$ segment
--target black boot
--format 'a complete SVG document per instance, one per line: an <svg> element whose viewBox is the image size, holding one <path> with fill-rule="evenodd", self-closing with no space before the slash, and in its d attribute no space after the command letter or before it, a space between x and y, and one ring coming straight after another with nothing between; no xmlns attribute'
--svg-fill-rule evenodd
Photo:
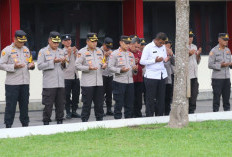
<svg viewBox="0 0 232 157"><path fill-rule="evenodd" d="M22 124L22 127L28 127L28 124Z"/></svg>
<svg viewBox="0 0 232 157"><path fill-rule="evenodd" d="M114 115L112 111L110 110L109 109L106 113L106 115L111 116L113 116Z"/></svg>
<svg viewBox="0 0 232 157"><path fill-rule="evenodd" d="M44 125L49 125L49 122L44 122L43 121Z"/></svg>
<svg viewBox="0 0 232 157"><path fill-rule="evenodd" d="M103 121L103 118L96 118L96 121Z"/></svg>
<svg viewBox="0 0 232 157"><path fill-rule="evenodd" d="M72 114L71 113L67 113L66 115L66 119L71 119L72 118Z"/></svg>
<svg viewBox="0 0 232 157"><path fill-rule="evenodd" d="M88 122L88 120L86 119L82 119L82 122Z"/></svg>
<svg viewBox="0 0 232 157"><path fill-rule="evenodd" d="M59 120L58 119L57 124L63 124L63 120Z"/></svg>
<svg viewBox="0 0 232 157"><path fill-rule="evenodd" d="M81 116L76 112L72 112L72 113L71 117L74 118L81 118Z"/></svg>
<svg viewBox="0 0 232 157"><path fill-rule="evenodd" d="M6 123L6 128L11 128L11 125L7 124Z"/></svg>

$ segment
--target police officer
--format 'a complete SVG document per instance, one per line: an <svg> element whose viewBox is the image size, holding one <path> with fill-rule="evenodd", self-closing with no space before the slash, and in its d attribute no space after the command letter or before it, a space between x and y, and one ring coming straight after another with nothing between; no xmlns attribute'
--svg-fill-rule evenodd
<svg viewBox="0 0 232 157"><path fill-rule="evenodd" d="M64 50L66 56L67 64L68 62L66 69L64 69L64 74L65 84L66 102L65 106L66 112L66 117L67 119L76 118L80 118L80 115L76 112L78 107L80 91L80 83L79 76L78 72L75 67L75 61L77 57L77 51L76 47L71 47L72 42L71 39L71 35L69 34L64 34L62 37L62 43L64 46L63 50ZM71 94L72 96L72 101L71 98Z"/></svg>
<svg viewBox="0 0 232 157"><path fill-rule="evenodd" d="M143 92L144 104L146 104L146 90L144 80L144 76L146 68L143 68ZM140 38L140 42L141 40L140 45L140 50L142 53L144 48L147 44L144 38Z"/></svg>
<svg viewBox="0 0 232 157"><path fill-rule="evenodd" d="M0 69L1 69L7 72L6 76L5 87L5 92L6 106L5 111L4 122L6 126L6 128L11 128L12 125L14 120L17 102L19 102L20 116L19 118L21 122L23 127L27 127L29 123L28 109L29 99L29 87L30 79L29 70L31 70L35 67L33 62L32 61L32 57L30 53L28 48L24 45L27 40L26 34L23 30L19 30L15 32L14 42L10 45L3 49L1 53L0 64Z"/></svg>
<svg viewBox="0 0 232 157"><path fill-rule="evenodd" d="M189 75L191 91L191 97L189 99L189 113L191 114L195 112L196 108L196 104L197 98L199 91L199 85L197 77L198 77L198 64L200 63L200 59L201 59L200 55L202 51L202 50L200 47L197 51L197 46L193 44L193 39L194 35L192 30L190 30L189 33L189 67Z"/></svg>
<svg viewBox="0 0 232 157"><path fill-rule="evenodd" d="M49 37L48 42L48 46L43 48L39 51L38 59L37 64L38 62L38 69L43 71L43 83L42 100L42 104L45 105L43 112L43 119L44 125L49 125L49 124L52 113L53 104L55 104L55 108L57 124L62 124L63 122L64 113L65 95L64 74L63 70L66 66L66 61L65 54L63 50L58 48L60 41L61 43L60 33L53 31L51 31Z"/></svg>
<svg viewBox="0 0 232 157"><path fill-rule="evenodd" d="M142 55L142 52L140 52L140 40L137 36L133 38L132 39L129 48L130 46L129 51L132 52L135 58L135 63L138 67L138 71L136 75L133 75L134 89L134 98L133 113L133 117L137 118L138 117L142 117L142 111L141 113L142 106L142 102L143 84L143 70L144 66L139 63Z"/></svg>
<svg viewBox="0 0 232 157"><path fill-rule="evenodd" d="M81 83L82 95L82 100L83 104L81 116L82 122L87 122L89 118L91 109L91 105L93 101L94 104L94 109L97 122L98 121L102 121L104 112L103 110L104 96L104 92L102 75L102 71L106 68L106 64L102 62L104 56L100 48L96 47L97 45L98 38L96 33L88 33L86 43L87 43L86 47L82 48L78 53L78 57L76 61L76 68L81 71L82 71Z"/></svg>
<svg viewBox="0 0 232 157"><path fill-rule="evenodd" d="M231 91L230 72L230 69L232 65L231 56L231 52L229 48L227 47L228 45L229 35L226 33L220 33L218 37L218 40L219 44L211 50L210 54L209 55L208 68L213 69L212 76L213 99L213 112L217 112L219 111L220 103L220 98L222 94L223 102L223 107L224 111L230 111L230 104L229 100Z"/></svg>
<svg viewBox="0 0 232 157"><path fill-rule="evenodd" d="M111 54L108 65L111 72L115 73L115 76L113 80L113 97L115 101L114 112L114 118L117 119L121 119L122 117L122 108L124 105L124 117L127 118L132 118L133 110L134 92L133 77L133 73L137 73L138 66L135 65L135 59L133 53L129 52L128 50L130 42L131 41L129 36L121 36L120 43L120 47Z"/></svg>
<svg viewBox="0 0 232 157"><path fill-rule="evenodd" d="M174 55L172 49L172 41L167 38L165 42L166 52L167 50L167 55L169 59L164 64L165 67L168 75L165 81L166 85L165 94L165 106L164 115L169 115L170 111L170 106L172 101L173 91L173 82L172 77L173 73L172 66L174 66Z"/></svg>
<svg viewBox="0 0 232 157"><path fill-rule="evenodd" d="M141 40L140 45L140 51L142 52L144 48L147 44L144 38L140 38L140 42Z"/></svg>
<svg viewBox="0 0 232 157"><path fill-rule="evenodd" d="M112 105L112 85L113 77L113 73L111 73L108 67L107 68L103 70L103 83L104 89L105 103L107 107L106 115L112 116L113 114L112 109L111 111ZM108 64L110 55L111 55L113 46L113 40L111 38L107 37L106 37L102 46L101 49L104 55L103 62L107 64Z"/></svg>
<svg viewBox="0 0 232 157"><path fill-rule="evenodd" d="M166 49L164 45L167 37L165 33L161 32L157 34L155 39L144 48L140 62L140 64L145 65L146 71L144 77L145 84L146 88L146 117L150 117L154 115L154 109L155 111L155 115L158 116L163 116L164 112L165 88L165 79L167 76L167 72L165 67L164 66L164 62L168 61L167 60L167 54Z"/></svg>

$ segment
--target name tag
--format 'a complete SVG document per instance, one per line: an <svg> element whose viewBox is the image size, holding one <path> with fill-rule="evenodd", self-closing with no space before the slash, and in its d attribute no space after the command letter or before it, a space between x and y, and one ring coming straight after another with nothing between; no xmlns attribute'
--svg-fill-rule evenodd
<svg viewBox="0 0 232 157"><path fill-rule="evenodd" d="M93 60L93 58L90 54L90 56L86 56L86 60Z"/></svg>

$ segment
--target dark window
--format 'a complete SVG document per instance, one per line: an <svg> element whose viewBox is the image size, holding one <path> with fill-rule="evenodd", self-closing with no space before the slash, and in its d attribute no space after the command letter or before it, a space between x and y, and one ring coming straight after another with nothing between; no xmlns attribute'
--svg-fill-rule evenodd
<svg viewBox="0 0 232 157"><path fill-rule="evenodd" d="M118 42L119 38L122 33L122 6L121 2L86 2L70 1L66 2L65 0L56 1L34 0L20 0L20 6L21 28L28 33L28 45L30 50L38 52L41 48L46 46L48 38L49 32L54 30L60 32L61 34L68 33L72 34L73 45L75 45L80 49L86 45L86 36L88 32L94 32L98 33L99 41L99 46L101 46L103 39L107 36L111 37L115 41L114 48L118 48Z"/></svg>
<svg viewBox="0 0 232 157"><path fill-rule="evenodd" d="M209 52L213 47L217 45L217 39L218 33L227 31L226 22L226 2L190 2L190 28L192 28L195 34L194 44L198 46L203 48L203 54L209 54ZM167 33L168 37L173 41L175 40L175 28L176 24L175 13L175 2L144 2L144 35L146 40L151 41L155 36L159 32L163 32Z"/></svg>

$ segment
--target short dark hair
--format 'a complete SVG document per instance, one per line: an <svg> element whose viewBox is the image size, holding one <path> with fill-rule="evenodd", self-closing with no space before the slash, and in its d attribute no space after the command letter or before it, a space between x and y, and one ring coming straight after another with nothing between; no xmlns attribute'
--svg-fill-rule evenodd
<svg viewBox="0 0 232 157"><path fill-rule="evenodd" d="M167 39L167 35L165 33L161 32L159 32L156 36L155 40L156 39L160 40L160 39L165 41Z"/></svg>
<svg viewBox="0 0 232 157"><path fill-rule="evenodd" d="M140 42L141 42L139 38L135 37L134 39L133 37L131 42L132 44L136 43L140 44Z"/></svg>

